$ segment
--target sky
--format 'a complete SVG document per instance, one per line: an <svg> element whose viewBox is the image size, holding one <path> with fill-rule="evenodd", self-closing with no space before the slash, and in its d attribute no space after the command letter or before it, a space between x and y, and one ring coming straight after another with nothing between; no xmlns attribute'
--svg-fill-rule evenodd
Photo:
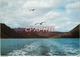
<svg viewBox="0 0 80 57"><path fill-rule="evenodd" d="M80 24L80 7L79 3L80 5L80 0L0 0L0 23L4 23L12 28L25 27L30 26L36 26L34 24L36 23L45 22L45 23L42 24L44 25L40 25L42 26L54 26L55 31L62 31L64 32L69 31L79 24ZM35 9L34 11L30 11L31 9ZM36 25L37 26L41 26L39 25L40 24Z"/></svg>

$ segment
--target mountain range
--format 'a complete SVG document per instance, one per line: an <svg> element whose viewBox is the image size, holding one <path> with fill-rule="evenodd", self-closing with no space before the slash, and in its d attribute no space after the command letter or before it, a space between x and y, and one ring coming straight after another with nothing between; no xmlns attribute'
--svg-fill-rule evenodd
<svg viewBox="0 0 80 57"><path fill-rule="evenodd" d="M5 24L4 23L0 23L0 33L1 31L0 36L2 38L79 38L80 35L79 34L80 31L79 30L80 24L78 25L70 31L68 32L60 32L56 31L55 33L55 31L51 32L27 32L26 33L25 28L11 28Z"/></svg>

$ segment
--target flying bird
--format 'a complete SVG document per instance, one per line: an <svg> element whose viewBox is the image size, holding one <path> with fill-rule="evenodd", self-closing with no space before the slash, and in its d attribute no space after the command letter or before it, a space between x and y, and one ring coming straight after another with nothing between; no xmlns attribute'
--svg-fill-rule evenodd
<svg viewBox="0 0 80 57"><path fill-rule="evenodd" d="M39 24L40 23L35 23L35 25Z"/></svg>
<svg viewBox="0 0 80 57"><path fill-rule="evenodd" d="M32 9L29 11L34 11L36 9Z"/></svg>
<svg viewBox="0 0 80 57"><path fill-rule="evenodd" d="M39 24L42 25L43 23L47 23L46 22L42 22L40 23L36 23L35 25Z"/></svg>

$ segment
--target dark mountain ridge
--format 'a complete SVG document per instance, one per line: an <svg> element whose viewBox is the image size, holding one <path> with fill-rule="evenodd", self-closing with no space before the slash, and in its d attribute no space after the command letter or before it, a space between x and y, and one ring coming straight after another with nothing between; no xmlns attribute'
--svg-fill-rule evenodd
<svg viewBox="0 0 80 57"><path fill-rule="evenodd" d="M11 37L16 38L17 37L17 33L13 30L15 29L12 29L4 24L2 23L0 23L0 31L1 29L0 37L3 38L13 38Z"/></svg>
<svg viewBox="0 0 80 57"><path fill-rule="evenodd" d="M69 38L67 37L72 38L79 38L80 36L79 32L80 34L80 24L78 25L74 28L68 32L63 34L63 35L60 36L62 37L64 37Z"/></svg>
<svg viewBox="0 0 80 57"><path fill-rule="evenodd" d="M0 23L0 29L1 27L0 31L1 29L0 37L3 38L52 38L50 37L55 38L79 38L80 34L79 36L79 30L80 24L70 31L68 32L27 32L26 33L25 28L13 28L13 29L2 23Z"/></svg>

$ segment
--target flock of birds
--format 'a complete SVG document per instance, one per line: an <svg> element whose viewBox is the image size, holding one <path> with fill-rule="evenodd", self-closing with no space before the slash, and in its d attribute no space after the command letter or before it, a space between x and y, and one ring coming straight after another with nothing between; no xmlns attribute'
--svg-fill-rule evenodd
<svg viewBox="0 0 80 57"><path fill-rule="evenodd" d="M41 22L39 23L35 23L36 26L38 24L41 25L44 23L47 23L45 22ZM35 11L35 9L31 9L28 11Z"/></svg>
<svg viewBox="0 0 80 57"><path fill-rule="evenodd" d="M36 9L31 9L28 11L34 11Z"/></svg>

